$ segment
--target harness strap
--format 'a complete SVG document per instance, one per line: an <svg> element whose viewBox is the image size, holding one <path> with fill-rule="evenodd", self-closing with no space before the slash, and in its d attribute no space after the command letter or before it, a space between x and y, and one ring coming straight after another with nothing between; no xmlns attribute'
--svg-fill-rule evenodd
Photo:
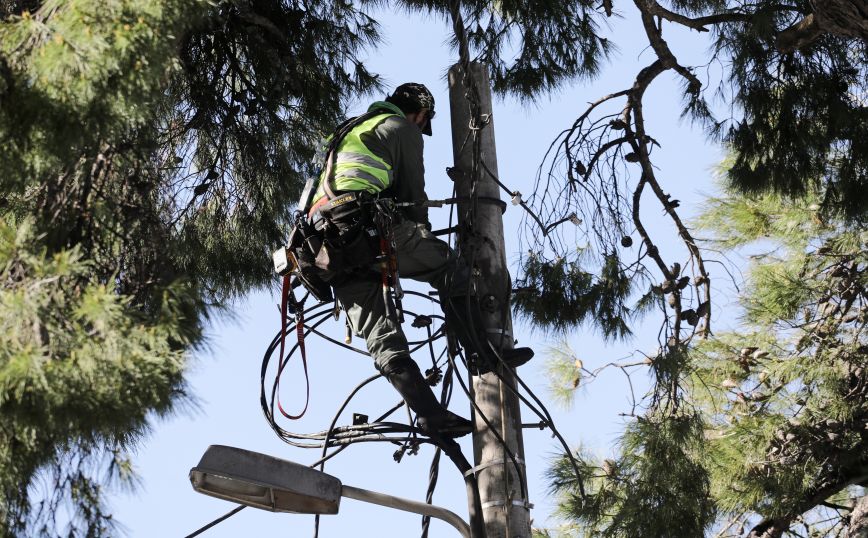
<svg viewBox="0 0 868 538"><path fill-rule="evenodd" d="M323 179L323 189L326 198L331 199L337 196L331 186L334 163L337 158L337 150L344 138L352 130L375 116L386 113L390 113L392 111L380 108L368 111L361 115L351 118L340 125L329 143L326 153L326 162L325 173Z"/></svg>
<svg viewBox="0 0 868 538"><path fill-rule="evenodd" d="M384 301L389 317L401 325L404 321L403 310L401 302L403 295L400 285L397 262L397 258L394 246L394 239L391 215L387 206L377 204L378 213L374 220L380 236L380 255L381 259L380 266ZM390 291L394 289L394 295Z"/></svg>
<svg viewBox="0 0 868 538"><path fill-rule="evenodd" d="M381 255L383 258L380 264L381 274L381 282L383 299L388 317L398 323L398 315L394 304L393 304L390 292L390 268L391 264L386 241L381 234L380 245Z"/></svg>
<svg viewBox="0 0 868 538"><path fill-rule="evenodd" d="M315 203L310 209L308 213L308 218L312 218L318 210L329 202L330 200L328 196L323 196L320 200Z"/></svg>
<svg viewBox="0 0 868 538"><path fill-rule="evenodd" d="M326 166L323 178L323 187L326 199L332 199L337 196L334 191L331 185L332 180L334 163L337 157L337 149L343 139L352 129L371 118L384 113L383 109L376 109L367 112L359 116L346 121L338 129L328 146L326 156Z"/></svg>
<svg viewBox="0 0 868 538"><path fill-rule="evenodd" d="M281 303L281 335L277 379L278 408L283 416L291 420L299 419L306 413L309 404L310 386L304 338L304 309L296 300L290 281L290 275L285 275L283 281ZM301 354L305 378L306 390L306 399L304 407L298 415L293 415L286 412L282 406L280 399L280 380L285 366L284 357L288 310L290 299L296 310L296 329L299 347Z"/></svg>

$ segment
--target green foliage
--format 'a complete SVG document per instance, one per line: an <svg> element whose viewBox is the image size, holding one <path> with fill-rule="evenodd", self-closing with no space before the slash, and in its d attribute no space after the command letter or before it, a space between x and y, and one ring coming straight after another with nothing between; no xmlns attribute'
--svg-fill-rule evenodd
<svg viewBox="0 0 868 538"><path fill-rule="evenodd" d="M89 0L63 1L51 0L32 13L26 10L3 21L0 27L0 54L2 58L4 83L0 97L0 147L5 157L0 163L0 186L6 191L22 189L28 181L67 169L85 152L93 152L101 141L122 136L144 123L153 116L153 99L161 93L172 70L178 67L175 50L178 45L176 37L202 11L203 2L184 0L161 2L111 0L106 2Z"/></svg>
<svg viewBox="0 0 868 538"><path fill-rule="evenodd" d="M202 343L204 321L227 301L254 288L273 284L268 252L283 239L283 228L304 178L313 171L311 162L320 137L341 119L346 101L379 87L355 55L377 41L377 24L351 3L322 1L300 6L280 0L210 2L203 0L53 0L3 3L0 17L0 186L4 241L2 293L5 354L0 354L0 404L4 410L0 458L0 535L112 535L103 485L113 476L130 476L126 451L147 431L149 417L171 412L182 399L185 355Z"/></svg>
<svg viewBox="0 0 868 538"><path fill-rule="evenodd" d="M783 537L795 523L818 536L835 535L848 528L853 484L863 484L868 452L868 373L868 343L865 338L868 310L868 234L848 220L824 218L816 192L793 202L776 194L745 196L730 192L711 200L699 222L722 249L751 249L747 286L742 293L743 324L737 331L721 333L688 346L669 347L649 362L657 378L650 411L626 427L618 458L599 462L583 454L580 474L589 492L586 498L579 496L576 476L565 460L554 464L549 479L559 497L561 514L568 524L562 535L615 536L698 536L731 523L734 528L776 528ZM837 507L837 511L823 507L825 502Z"/></svg>
<svg viewBox="0 0 868 538"><path fill-rule="evenodd" d="M602 61L608 57L611 47L608 41L598 35L600 13L596 11L594 3L583 0L562 1L554 0L530 3L511 0L500 0L491 12L467 21L470 29L468 37L471 46L479 51L479 60L488 66L494 91L530 100L574 79L593 79L599 72ZM519 35L518 45L513 43Z"/></svg>
<svg viewBox="0 0 868 538"><path fill-rule="evenodd" d="M321 139L342 119L347 100L381 88L379 80L356 57L357 52L378 41L378 24L352 3L321 1L301 6L279 0L224 2L183 37L179 59L183 67L171 84L171 97L162 113L160 182L168 192L165 198L167 217L178 224L178 270L209 282L209 288L220 291L218 298L240 294L252 287L268 285L274 277L267 261L270 248L280 243L286 222L307 176L316 174L313 161Z"/></svg>
<svg viewBox="0 0 868 538"><path fill-rule="evenodd" d="M815 195L806 195L794 200L778 195L768 194L763 196L737 196L711 197L705 202L705 206L696 223L700 229L709 230L715 232L715 243L722 248L732 250L772 236L789 248L796 249L802 248L819 234L823 232L823 217L819 212L821 199ZM729 157L718 168L716 174L721 184L725 183L727 170L732 166L735 160Z"/></svg>
<svg viewBox="0 0 868 538"><path fill-rule="evenodd" d="M549 381L549 392L554 399L565 408L572 406L574 396L584 377L583 362L570 347L567 342L564 340L547 350L546 375Z"/></svg>
<svg viewBox="0 0 868 538"><path fill-rule="evenodd" d="M319 0L302 5L282 0L242 0L211 2L203 0L5 1L0 14L0 188L6 235L30 238L7 253L12 267L2 285L8 319L39 319L38 323L8 333L15 341L3 358L3 404L9 410L0 469L4 534L105 534L111 531L100 485L107 469L126 468L124 452L147 428L147 415L170 411L183 385L183 354L202 342L202 322L218 307L253 288L273 284L268 252L283 240L284 227L304 179L317 171L312 161L322 136L342 119L347 101L380 89L380 81L357 57L362 49L378 44L378 24L363 11L368 5ZM574 78L593 74L607 46L589 33L595 26L589 4L554 3L531 8L516 4L463 6L477 50L493 69L498 88L528 95ZM75 518L71 530L51 514L63 503L72 503ZM512 62L510 40L529 29L522 54ZM443 14L450 10L446 2L404 5ZM27 493L43 477L47 487L40 495ZM476 32L490 24L494 41ZM583 52L576 55L569 42L582 42ZM615 319L618 304L609 305Z"/></svg>
<svg viewBox="0 0 868 538"><path fill-rule="evenodd" d="M634 282L621 268L619 257L615 254L605 256L603 265L596 276L580 267L581 253L576 260L571 261L561 258L551 261L535 256L529 256L523 262L523 277L516 282L520 290L513 299L515 314L526 317L538 327L561 332L590 321L608 339L625 338L631 334L627 321L635 314L627 304L634 289ZM643 311L641 300L635 311L640 315Z"/></svg>
<svg viewBox="0 0 868 538"><path fill-rule="evenodd" d="M598 462L586 455L578 454L581 475L588 490L584 499L578 492L578 484L572 467L565 458L556 461L549 473L552 492L558 496L561 515L575 522L581 536L622 537L700 537L714 520L715 508L709 496L710 483L702 461L704 446L701 422L697 416L674 414L656 417L653 413L630 424L622 439L621 453L617 459Z"/></svg>
<svg viewBox="0 0 868 538"><path fill-rule="evenodd" d="M612 49L611 43L599 35L601 16L594 3L586 0L548 0L529 3L513 0L501 0L494 2L473 0L459 3L472 58L487 66L493 89L497 93L515 96L524 100L533 100L577 79L591 79L597 75ZM451 23L450 2L439 0L400 0L399 4L411 9L444 15ZM453 46L458 46L457 38L453 38Z"/></svg>
<svg viewBox="0 0 868 538"><path fill-rule="evenodd" d="M795 53L779 53L775 40L781 30L794 23L799 14L788 10L777 10L773 2L760 2L748 22L726 25L719 28L718 51L732 58L730 77L734 91L734 105L744 110L744 117L732 125L725 137L737 156L728 171L728 179L732 185L747 193L773 192L798 197L822 188L824 209L831 214L839 213L851 218L861 218L868 209L868 198L864 195L868 180L868 111L863 100L868 88L865 63L866 45L861 41L826 35Z"/></svg>
<svg viewBox="0 0 868 538"><path fill-rule="evenodd" d="M799 516L813 526L818 534L831 534L848 524L838 513L832 518L816 516L822 502L863 479L866 449L865 426L868 422L865 330L868 281L867 237L863 230L840 220L822 220L815 196L787 203L776 196L748 197L731 194L712 203L704 222L716 229L723 244L740 245L751 243L765 253L752 257L748 286L742 298L746 315L744 328L738 332L718 334L715 339L702 343L692 353L694 376L690 384L691 398L704 409L709 437L707 465L711 474L714 497L727 514L755 513L786 528Z"/></svg>
<svg viewBox="0 0 868 538"><path fill-rule="evenodd" d="M73 536L80 532L98 534L112 526L110 518L102 510L101 473L123 463L124 453L146 431L149 413L168 414L184 394L185 346L191 343L186 335L188 320L176 315L183 307L180 303L195 296L195 287L178 284L164 296L159 319L144 320L131 305L131 298L116 293L109 285L91 281L89 264L76 249L49 254L33 252L33 222L0 224L0 319L0 501L3 535L33 532L50 535L55 510L65 502L71 503ZM40 469L53 474L53 486L41 492L29 489ZM44 505L34 513L29 510L32 494ZM69 467L62 462L76 462Z"/></svg>

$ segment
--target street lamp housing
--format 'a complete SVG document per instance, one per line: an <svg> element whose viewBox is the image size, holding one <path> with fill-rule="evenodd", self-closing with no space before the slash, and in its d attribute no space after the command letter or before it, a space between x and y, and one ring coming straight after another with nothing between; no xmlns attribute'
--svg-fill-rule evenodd
<svg viewBox="0 0 868 538"><path fill-rule="evenodd" d="M253 507L271 511L307 514L338 514L342 485L338 478L296 463L239 448L220 445L211 445L202 457L198 465L191 470L189 477L194 490L207 495Z"/></svg>

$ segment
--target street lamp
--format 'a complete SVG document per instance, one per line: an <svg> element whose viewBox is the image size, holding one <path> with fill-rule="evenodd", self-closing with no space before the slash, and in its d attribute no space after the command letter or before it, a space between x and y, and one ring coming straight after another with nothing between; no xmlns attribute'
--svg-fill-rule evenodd
<svg viewBox="0 0 868 538"><path fill-rule="evenodd" d="M271 511L307 514L338 514L341 496L366 502L441 519L454 527L466 538L471 537L469 525L456 514L443 508L349 486L343 485L338 478L303 465L235 447L213 445L208 448L197 466L190 470L191 485L197 492L249 506Z"/></svg>

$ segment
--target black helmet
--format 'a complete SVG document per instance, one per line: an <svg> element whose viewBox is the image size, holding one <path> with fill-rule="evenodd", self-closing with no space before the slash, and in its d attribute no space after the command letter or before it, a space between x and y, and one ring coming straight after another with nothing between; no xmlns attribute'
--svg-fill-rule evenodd
<svg viewBox="0 0 868 538"><path fill-rule="evenodd" d="M396 88L392 94L385 100L396 105L403 110L407 112L416 112L424 108L428 110L428 114L429 120L423 130L423 133L430 136L432 133L430 119L434 118L435 110L435 102L433 96L425 85L417 83L404 83Z"/></svg>

